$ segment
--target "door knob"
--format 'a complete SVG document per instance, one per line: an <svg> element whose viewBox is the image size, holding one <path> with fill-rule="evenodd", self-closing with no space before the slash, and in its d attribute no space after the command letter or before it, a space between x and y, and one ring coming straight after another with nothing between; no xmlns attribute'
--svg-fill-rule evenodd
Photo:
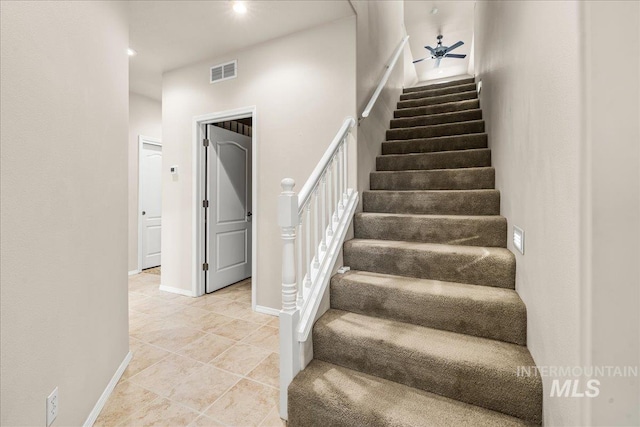
<svg viewBox="0 0 640 427"><path fill-rule="evenodd" d="M145 215L146 213L146 211L142 211L142 215Z"/></svg>

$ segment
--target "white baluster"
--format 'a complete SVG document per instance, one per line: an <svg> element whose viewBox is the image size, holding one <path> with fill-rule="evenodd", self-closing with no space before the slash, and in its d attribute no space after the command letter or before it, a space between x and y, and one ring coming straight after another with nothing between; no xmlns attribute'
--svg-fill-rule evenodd
<svg viewBox="0 0 640 427"><path fill-rule="evenodd" d="M343 152L345 147L344 140L340 144L338 155L338 175L339 179L338 186L338 208L340 211L344 210L343 196L344 192L344 178L345 180L344 173L344 156Z"/></svg>
<svg viewBox="0 0 640 427"><path fill-rule="evenodd" d="M314 191L314 204L315 208L314 229L315 236L314 245L314 256L313 265L314 269L319 269L319 261L320 233L320 229L321 225L320 220L321 216L319 198L319 186Z"/></svg>
<svg viewBox="0 0 640 427"><path fill-rule="evenodd" d="M311 199L310 197L305 208L306 210L306 258L305 267L306 273L304 281L304 292L306 298L308 288L311 286L311 267L312 263L311 256L311 242L312 238L311 231Z"/></svg>
<svg viewBox="0 0 640 427"><path fill-rule="evenodd" d="M327 235L331 238L333 235L333 214L332 216L334 202L333 197L333 184L334 178L333 167L333 157L329 162L327 167L328 181L327 185L328 199L328 220Z"/></svg>
<svg viewBox="0 0 640 427"><path fill-rule="evenodd" d="M296 242L296 248L297 252L296 256L297 264L297 303L298 307L302 306L304 297L303 286L303 257L302 250L303 244L302 240L303 240L302 226L303 224L302 215L298 215L298 234Z"/></svg>
<svg viewBox="0 0 640 427"><path fill-rule="evenodd" d="M326 172L326 170L321 179L321 196L322 200L321 213L321 235L320 250L321 254L326 251L326 231L327 207Z"/></svg>
<svg viewBox="0 0 640 427"><path fill-rule="evenodd" d="M333 214L332 220L337 223L338 219L339 203L342 198L340 193L339 184L339 164L338 160L339 152L337 152L333 159L333 163L334 177L332 184L334 191Z"/></svg>
<svg viewBox="0 0 640 427"><path fill-rule="evenodd" d="M345 176L343 199L344 197L345 202L347 201L349 196L348 191L348 182L349 178L348 171L348 134L346 135L343 141L344 151L344 178Z"/></svg>

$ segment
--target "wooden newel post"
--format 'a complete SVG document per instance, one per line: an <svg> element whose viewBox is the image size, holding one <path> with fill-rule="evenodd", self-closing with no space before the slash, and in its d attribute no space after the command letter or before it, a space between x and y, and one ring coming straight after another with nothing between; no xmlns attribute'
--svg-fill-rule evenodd
<svg viewBox="0 0 640 427"><path fill-rule="evenodd" d="M295 183L294 179L287 178L281 181L282 191L278 199L278 224L281 228L282 248L282 308L280 315L280 417L287 420L287 388L295 376L300 370L300 349L297 332L300 314L296 304L297 296L296 264L295 251L296 229L299 223L298 206L298 198L293 189Z"/></svg>

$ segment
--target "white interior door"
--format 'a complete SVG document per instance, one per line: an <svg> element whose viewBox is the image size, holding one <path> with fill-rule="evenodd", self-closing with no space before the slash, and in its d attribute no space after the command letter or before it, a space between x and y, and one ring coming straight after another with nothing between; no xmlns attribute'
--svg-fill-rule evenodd
<svg viewBox="0 0 640 427"><path fill-rule="evenodd" d="M208 180L207 187L209 206L207 210L206 246L208 269L205 273L206 291L211 292L251 276L251 248L252 240L251 217L251 138L246 136L211 125L208 128L210 144L207 149Z"/></svg>
<svg viewBox="0 0 640 427"><path fill-rule="evenodd" d="M140 193L141 237L141 268L144 269L154 267L161 265L161 192L162 148L159 144L142 141L140 152L140 180L139 189Z"/></svg>

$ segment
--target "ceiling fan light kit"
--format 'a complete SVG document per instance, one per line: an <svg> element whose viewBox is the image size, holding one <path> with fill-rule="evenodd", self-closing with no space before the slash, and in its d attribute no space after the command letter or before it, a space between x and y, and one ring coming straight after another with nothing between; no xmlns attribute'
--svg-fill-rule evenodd
<svg viewBox="0 0 640 427"><path fill-rule="evenodd" d="M431 46L424 46L431 54L431 56L420 59L413 61L414 64L425 60L426 59L436 59L435 68L438 68L442 59L445 58L464 59L466 56L466 54L455 54L449 53L464 44L464 41L459 41L452 45L447 47L442 45L443 36L438 34L437 38L438 40L436 48L432 48Z"/></svg>

